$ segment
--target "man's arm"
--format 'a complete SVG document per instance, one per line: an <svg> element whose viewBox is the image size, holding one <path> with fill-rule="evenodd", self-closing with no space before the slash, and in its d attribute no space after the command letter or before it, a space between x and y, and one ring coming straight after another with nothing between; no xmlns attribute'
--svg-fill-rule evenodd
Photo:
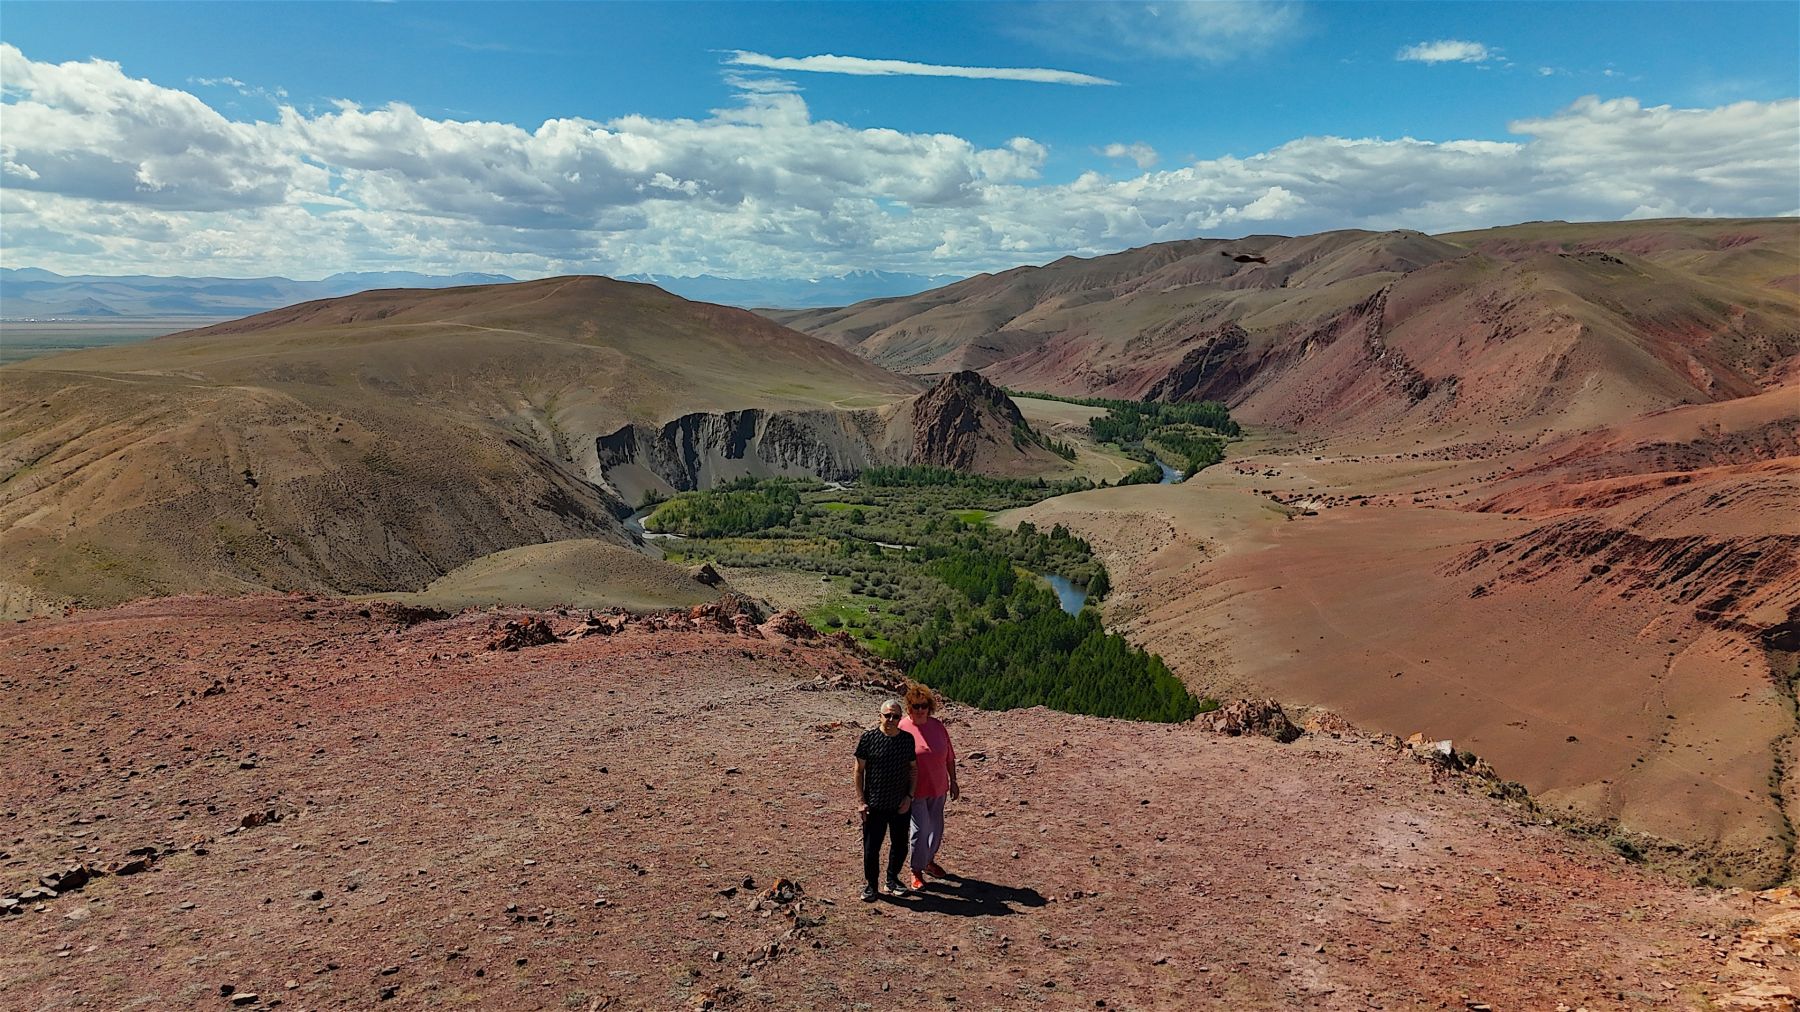
<svg viewBox="0 0 1800 1012"><path fill-rule="evenodd" d="M866 760L860 758L856 760L854 779L855 789L859 804L859 814L867 815L868 811L865 782L866 776Z"/></svg>
<svg viewBox="0 0 1800 1012"><path fill-rule="evenodd" d="M917 765L916 760L909 764L909 783L907 795L902 801L898 809L899 813L905 814L909 812L916 789L917 777Z"/></svg>

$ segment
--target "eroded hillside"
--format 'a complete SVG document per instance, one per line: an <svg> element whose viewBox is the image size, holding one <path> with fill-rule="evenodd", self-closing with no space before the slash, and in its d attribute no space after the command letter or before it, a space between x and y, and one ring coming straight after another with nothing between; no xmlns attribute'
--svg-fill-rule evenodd
<svg viewBox="0 0 1800 1012"><path fill-rule="evenodd" d="M1651 410L1752 395L1777 382L1800 346L1800 224L1789 219L1530 225L1437 237L1407 231L1185 241L985 275L921 295L775 316L891 368L920 374L974 367L1008 388L1135 398L1226 401L1244 421L1315 433L1577 429L1622 421Z"/></svg>

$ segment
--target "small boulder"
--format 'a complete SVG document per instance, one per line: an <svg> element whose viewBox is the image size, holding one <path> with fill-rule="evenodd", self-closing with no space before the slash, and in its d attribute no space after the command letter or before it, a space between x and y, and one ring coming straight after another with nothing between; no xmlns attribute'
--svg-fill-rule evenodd
<svg viewBox="0 0 1800 1012"><path fill-rule="evenodd" d="M541 646L556 642L558 638L547 622L538 618L509 619L498 635L488 643L486 649L491 651L498 650L516 651L523 648Z"/></svg>
<svg viewBox="0 0 1800 1012"><path fill-rule="evenodd" d="M1258 700L1238 699L1225 704L1218 709L1198 716L1196 721L1199 725L1215 732L1235 736L1255 734L1272 738L1285 744L1299 738L1302 732L1288 717L1279 703L1273 700Z"/></svg>
<svg viewBox="0 0 1800 1012"><path fill-rule="evenodd" d="M818 638L820 634L796 612L792 610L784 610L771 617L761 628L764 633L778 635L792 639L810 640Z"/></svg>

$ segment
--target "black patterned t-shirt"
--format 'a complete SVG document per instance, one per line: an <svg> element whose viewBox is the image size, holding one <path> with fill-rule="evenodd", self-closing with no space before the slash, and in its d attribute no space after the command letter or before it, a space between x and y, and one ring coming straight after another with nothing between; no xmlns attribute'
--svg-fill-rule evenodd
<svg viewBox="0 0 1800 1012"><path fill-rule="evenodd" d="M913 737L903 731L889 737L877 728L863 733L856 746L855 757L866 764L864 778L865 800L871 809L888 810L896 808L910 792L915 745Z"/></svg>

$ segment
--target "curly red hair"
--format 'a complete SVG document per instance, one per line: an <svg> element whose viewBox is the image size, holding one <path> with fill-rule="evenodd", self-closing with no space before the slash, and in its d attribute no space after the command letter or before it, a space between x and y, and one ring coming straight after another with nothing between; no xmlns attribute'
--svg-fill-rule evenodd
<svg viewBox="0 0 1800 1012"><path fill-rule="evenodd" d="M916 705L926 705L929 713L934 713L940 704L935 692L929 687L921 683L914 682L908 685L904 695L904 701L909 711Z"/></svg>

